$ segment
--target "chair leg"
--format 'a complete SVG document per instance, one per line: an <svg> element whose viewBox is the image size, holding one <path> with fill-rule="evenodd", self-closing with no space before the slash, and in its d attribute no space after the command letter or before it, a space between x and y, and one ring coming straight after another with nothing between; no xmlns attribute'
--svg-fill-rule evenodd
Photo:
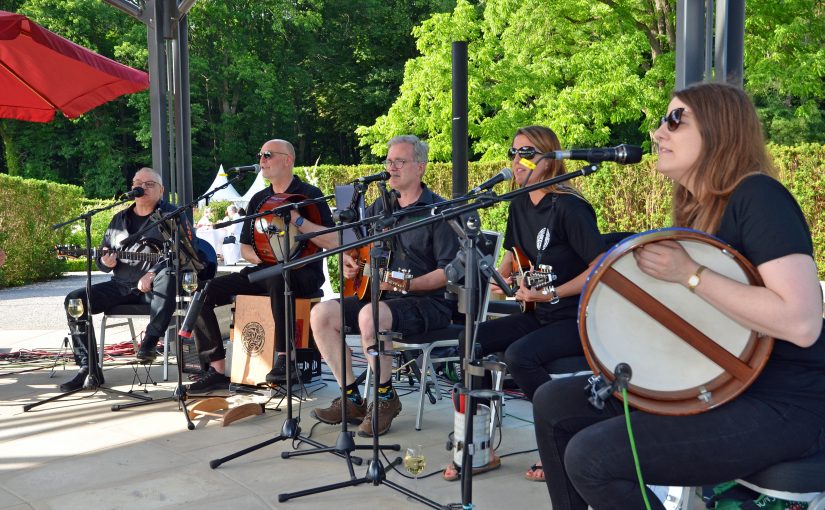
<svg viewBox="0 0 825 510"><path fill-rule="evenodd" d="M496 428L499 424L502 411L502 399L491 399L490 418L490 435L491 445L494 438ZM503 388L504 373L500 371L492 371L491 373L494 391L501 392Z"/></svg>
<svg viewBox="0 0 825 510"><path fill-rule="evenodd" d="M130 332L130 336L132 340L135 353L137 353L139 346L137 340L137 335L135 331L133 320L131 318L127 318L127 324L129 328Z"/></svg>
<svg viewBox="0 0 825 510"><path fill-rule="evenodd" d="M425 403L426 392L428 380L428 374L432 365L430 358L431 351L433 347L431 343L423 349L422 352L421 376L419 382L419 400L418 404L415 428L420 431L422 425L423 411Z"/></svg>
<svg viewBox="0 0 825 510"><path fill-rule="evenodd" d="M164 336L164 343L163 366L163 381L165 382L169 380L169 348L171 343L170 339L174 331L174 328L167 328L166 332Z"/></svg>
<svg viewBox="0 0 825 510"><path fill-rule="evenodd" d="M105 348L106 325L107 319L106 315L104 314L101 320L101 336L99 346L98 367L102 372L103 359ZM89 323L88 327L93 327L93 320L89 314Z"/></svg>
<svg viewBox="0 0 825 510"><path fill-rule="evenodd" d="M363 394L363 398L365 401L369 401L371 389L372 388L371 381L372 370L371 369L371 364L367 363L364 385L365 385Z"/></svg>

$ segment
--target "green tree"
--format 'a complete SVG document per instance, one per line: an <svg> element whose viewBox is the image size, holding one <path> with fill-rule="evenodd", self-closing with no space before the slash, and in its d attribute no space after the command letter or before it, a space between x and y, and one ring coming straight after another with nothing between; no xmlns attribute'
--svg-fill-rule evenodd
<svg viewBox="0 0 825 510"><path fill-rule="evenodd" d="M44 124L10 120L0 120L0 139L3 145L4 163L10 175L81 185L87 196L107 197L112 196L126 188L128 177L139 167L150 163L150 155L146 146L139 143L135 135L139 127L140 99L127 96L98 107L78 119L69 120L58 114L53 122ZM30 17L44 27L94 51L127 64L145 68L145 57L129 58L136 54L129 49L139 45L145 48L145 32L131 20L105 4L92 0L28 0L21 3L17 11ZM148 96L145 92L135 96Z"/></svg>
<svg viewBox="0 0 825 510"><path fill-rule="evenodd" d="M534 123L550 125L568 146L609 145L625 141L649 146L649 136L665 108L675 81L675 1L554 0L544 1L490 0L476 4L461 0L450 14L436 14L414 30L421 56L408 61L398 98L386 114L357 130L362 144L379 155L387 137L408 131L428 138L434 160L448 160L451 152L450 44L457 40L469 41L469 132L471 140L471 158L500 159L516 127ZM823 19L821 3L814 0L798 0L778 3L767 0L748 1L745 71L747 88L762 103L770 134L785 141L821 140L823 85Z"/></svg>

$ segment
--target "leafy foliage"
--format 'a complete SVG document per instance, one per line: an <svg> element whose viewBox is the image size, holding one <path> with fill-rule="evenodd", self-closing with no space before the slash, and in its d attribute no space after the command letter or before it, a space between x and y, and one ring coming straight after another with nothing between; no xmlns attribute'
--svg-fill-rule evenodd
<svg viewBox="0 0 825 510"><path fill-rule="evenodd" d="M452 13L435 15L414 30L421 55L407 62L400 94L389 110L372 124L357 128L361 143L376 155L383 151L383 141L400 133L413 133L429 140L435 161L451 159L451 91L450 66L452 41L468 40L469 60L469 130L472 159L495 160L504 152L516 128L534 123L550 126L559 134L565 146L602 146L625 142L649 147L649 136L665 108L675 81L675 1L551 0L536 2L493 0L477 3L459 0ZM748 2L745 48L745 85L759 106L769 138L778 143L795 144L806 141L821 142L825 136L823 106L825 99L825 11L821 2L814 0L783 1L753 0Z"/></svg>

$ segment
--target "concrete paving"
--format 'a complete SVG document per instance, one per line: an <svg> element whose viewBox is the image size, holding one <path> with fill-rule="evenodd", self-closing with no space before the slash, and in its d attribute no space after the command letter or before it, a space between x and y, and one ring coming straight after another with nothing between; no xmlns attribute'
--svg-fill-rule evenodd
<svg viewBox="0 0 825 510"><path fill-rule="evenodd" d="M277 495L351 480L346 461L327 453L282 459L281 453L305 449L309 446L282 440L211 470L208 462L272 438L279 433L287 412L273 400L263 415L246 418L223 428L215 419L200 419L190 432L176 401L111 412L112 405L132 402L133 398L99 392L83 391L23 413L23 406L59 394L56 385L73 376L74 366L58 364L53 378L45 361L28 364L0 361L0 509L138 509L174 507L181 509L235 508L239 509L306 508L424 508L386 485L363 484L280 502ZM508 400L501 438L496 440L499 455L523 452L503 459L502 468L474 477L472 500L477 508L548 508L550 502L543 484L524 480L523 473L536 458L531 405L523 400ZM0 354L39 348L57 352L66 333L62 303L66 292L83 285L84 276L73 274L55 281L0 291ZM441 480L440 469L452 459L444 444L453 428L453 411L448 398L426 406L423 431L414 430L417 396L401 383L403 410L380 443L400 445L402 452L386 452L391 460L402 454L406 446L424 444L427 461L425 476L415 482L404 472L389 470L386 479L412 489L442 505L461 502L460 483ZM323 444L334 445L341 429L318 423L308 415L312 407L325 406L339 391L327 373L322 381L308 386L309 396L293 408L304 434ZM105 361L106 385L128 392L133 378L132 366L123 360ZM158 384L149 387L147 395L157 399L170 396L176 381L162 381L161 367L154 366L151 374ZM130 340L126 326L109 331L106 344ZM235 395L237 401L262 401L264 396ZM365 476L365 465L353 467L356 478ZM369 440L356 437L356 444L370 446ZM359 456L369 459L372 451L357 451ZM94 282L108 278L96 273Z"/></svg>

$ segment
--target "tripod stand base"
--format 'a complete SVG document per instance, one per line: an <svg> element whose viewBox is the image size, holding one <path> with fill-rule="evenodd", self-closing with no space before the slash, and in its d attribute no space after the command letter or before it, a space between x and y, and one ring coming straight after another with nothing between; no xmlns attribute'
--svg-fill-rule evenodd
<svg viewBox="0 0 825 510"><path fill-rule="evenodd" d="M442 510L451 508L449 505L442 505L425 497L420 495L413 491L396 483L386 479L386 472L382 463L377 460L371 460L367 468L367 472L365 476L361 478L356 478L353 476L351 480L291 493L283 493L278 495L278 502L284 502L296 498L305 496L339 489L347 487L352 487L366 483L371 483L376 486L380 485L384 485L403 494L412 499L432 508ZM391 465L391 467L402 463L401 458L397 458Z"/></svg>
<svg viewBox="0 0 825 510"><path fill-rule="evenodd" d="M158 399L148 399L148 401L127 403L129 404L114 405L110 408L112 412L118 411L123 409L127 409L168 402L177 402L178 404L179 410L182 410L187 423L187 429L191 431L195 429L195 426L190 417L190 415L185 403L186 397L186 391L182 386L178 386L173 392L171 396Z"/></svg>
<svg viewBox="0 0 825 510"><path fill-rule="evenodd" d="M97 384L94 378L90 377L84 387L62 393L39 402L23 406L24 413L34 408L66 397L82 391L93 391L91 392L103 391L104 393L134 398L143 401L132 404L144 404L153 400L151 397L118 390Z"/></svg>

